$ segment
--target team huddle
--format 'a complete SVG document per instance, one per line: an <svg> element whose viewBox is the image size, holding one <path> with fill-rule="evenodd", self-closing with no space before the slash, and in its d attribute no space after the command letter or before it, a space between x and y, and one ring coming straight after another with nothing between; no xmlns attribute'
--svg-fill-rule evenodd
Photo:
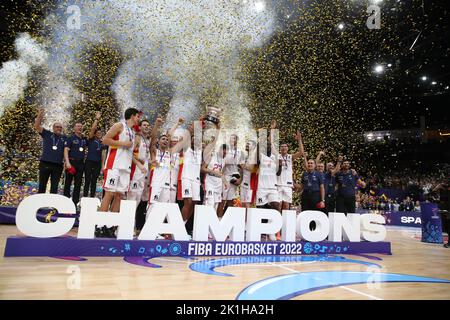
<svg viewBox="0 0 450 320"><path fill-rule="evenodd" d="M326 166L319 161L324 152L320 152L316 159L308 159L303 144L300 132L294 134L299 148L295 153L289 153L288 143L278 143L272 134L277 128L277 122L272 123L269 136L259 134L257 139L245 141L245 150L238 149L238 135L231 133L227 143L218 144L220 128L220 122L210 124L212 133L208 139L196 140L193 123L183 130L184 119L180 118L174 126L168 130L162 130L163 122L161 118L157 118L153 128L148 120L141 119L141 112L133 107L125 111L124 120L113 125L100 141L108 150L104 163L103 196L100 211L119 212L121 199L134 200L138 203L136 214L136 229L140 230L155 203L177 203L182 207L181 211L185 224L193 215L195 203L214 207L220 219L227 207L236 205L238 197L242 206L248 208L253 206L270 208L280 211L290 209L293 199L293 191L301 192L301 210L320 210L326 212L355 212L355 190L358 185L365 186L357 174L342 157L338 158L336 164L329 162ZM303 157L304 172L299 183L294 182L293 171L294 161ZM113 236L114 228L98 228L98 236ZM70 171L66 164L66 182ZM66 143L66 155L71 153ZM67 156L66 162L73 160ZM206 120L201 119L203 127Z"/></svg>

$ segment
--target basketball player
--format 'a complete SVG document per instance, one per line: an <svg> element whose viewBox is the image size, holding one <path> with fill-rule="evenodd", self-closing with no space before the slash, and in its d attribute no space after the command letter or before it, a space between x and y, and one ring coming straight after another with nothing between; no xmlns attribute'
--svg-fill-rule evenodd
<svg viewBox="0 0 450 320"><path fill-rule="evenodd" d="M204 161L202 165L202 171L205 175L204 182L205 197L204 201L204 205L212 206L217 210L218 206L222 201L223 186L228 188L228 182L223 175L224 165L224 159L227 154L227 145L223 144L218 151L214 151L219 130L217 130L213 139L205 148L203 154ZM218 214L220 219L222 216Z"/></svg>
<svg viewBox="0 0 450 320"><path fill-rule="evenodd" d="M151 210L152 204L157 203L170 203L170 182L171 174L170 176L171 164L171 154L169 146L169 136L163 132L158 139L157 134L161 127L163 122L161 118L157 118L156 122L151 134L151 141L150 150L152 165L150 175L150 197L149 195L150 206L147 212L147 217ZM158 147L156 146L158 141Z"/></svg>
<svg viewBox="0 0 450 320"><path fill-rule="evenodd" d="M256 206L261 207L268 205L273 209L279 211L280 205L280 200L277 185L277 176L281 174L281 168L277 160L278 156L277 150L273 144L273 139L269 137L269 142L266 153L261 152L261 147L264 140L260 133L259 137L258 150L258 181L256 195ZM276 128L276 120L271 124L271 129L277 129ZM270 135L272 135L272 130Z"/></svg>
<svg viewBox="0 0 450 320"><path fill-rule="evenodd" d="M118 212L120 208L120 201L129 188L131 168L134 159L133 154L135 143L135 134L132 128L139 123L140 112L134 108L128 108L125 112L125 121L114 124L106 134L102 142L109 146L107 157L105 164L104 177L104 182L103 186L105 193L101 204L100 211L107 211Z"/></svg>
<svg viewBox="0 0 450 320"><path fill-rule="evenodd" d="M233 206L233 202L237 197L237 187L241 184L242 180L242 171L238 165L242 162L241 155L241 151L237 149L238 137L235 133L230 136L230 148L224 161L224 172L225 178L227 182L227 188L223 187L223 200L218 209L220 217L228 206Z"/></svg>
<svg viewBox="0 0 450 320"><path fill-rule="evenodd" d="M136 147L134 151L134 155L137 160L136 164L133 163L131 171L131 177L130 188L127 194L127 200L133 200L137 201L137 206L140 203L144 190L148 181L148 176L150 156L150 140L149 136L150 132L150 124L148 120L141 120L139 128L139 133L135 136L136 142Z"/></svg>
<svg viewBox="0 0 450 320"><path fill-rule="evenodd" d="M243 174L242 177L242 181L240 191L240 198L242 205L246 208L250 208L255 201L256 194L257 174L256 155L257 147L256 149L257 144L255 140L251 140L246 143L245 151L246 151L243 161L240 165Z"/></svg>
<svg viewBox="0 0 450 320"><path fill-rule="evenodd" d="M280 145L281 167L281 174L277 178L277 185L278 191L280 195L280 200L281 206L280 211L285 210L289 210L292 202L293 186L293 161L301 157L303 153L302 149L301 136L298 130L294 137L298 143L299 151L293 154L288 154L288 147L287 143L283 143Z"/></svg>

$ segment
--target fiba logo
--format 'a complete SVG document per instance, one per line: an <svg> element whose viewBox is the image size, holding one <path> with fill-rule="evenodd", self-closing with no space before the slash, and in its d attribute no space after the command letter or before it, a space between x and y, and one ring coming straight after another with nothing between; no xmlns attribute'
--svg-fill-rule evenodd
<svg viewBox="0 0 450 320"><path fill-rule="evenodd" d="M210 189L208 192L208 195L212 196L210 195L212 195L212 191Z"/></svg>
<svg viewBox="0 0 450 320"><path fill-rule="evenodd" d="M189 189L185 189L184 191L185 195L188 195L189 193Z"/></svg>
<svg viewBox="0 0 450 320"><path fill-rule="evenodd" d="M136 181L133 185L133 189L137 189L137 185L138 186Z"/></svg>
<svg viewBox="0 0 450 320"><path fill-rule="evenodd" d="M158 200L159 196L158 198L158 195L155 195L153 199L156 200Z"/></svg>
<svg viewBox="0 0 450 320"><path fill-rule="evenodd" d="M115 185L115 178L111 178L109 181L110 186L111 185Z"/></svg>
<svg viewBox="0 0 450 320"><path fill-rule="evenodd" d="M262 198L258 198L258 202L261 203L263 202L263 199Z"/></svg>

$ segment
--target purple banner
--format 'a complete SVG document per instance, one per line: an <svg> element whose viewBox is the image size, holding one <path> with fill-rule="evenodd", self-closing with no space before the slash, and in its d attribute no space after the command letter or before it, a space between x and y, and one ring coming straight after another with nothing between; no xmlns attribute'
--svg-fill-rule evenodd
<svg viewBox="0 0 450 320"><path fill-rule="evenodd" d="M421 212L399 211L389 212L391 211L387 211L381 214L386 218L386 225L402 226L411 227L421 227Z"/></svg>
<svg viewBox="0 0 450 320"><path fill-rule="evenodd" d="M220 242L175 241L165 240L150 241L136 240L121 240L101 238L97 239L79 239L71 237L51 238L9 237L6 244L4 257L33 256L78 256L82 257L95 256L143 256L147 257L158 256L248 256L275 255L298 255L321 254L351 254L372 253L391 254L391 247L390 242L330 242L326 241L314 243L305 241L295 242L234 242L230 241Z"/></svg>
<svg viewBox="0 0 450 320"><path fill-rule="evenodd" d="M439 214L439 210L437 204L433 203L421 203L422 223L422 242L435 243L443 243L442 229L442 225L441 218Z"/></svg>

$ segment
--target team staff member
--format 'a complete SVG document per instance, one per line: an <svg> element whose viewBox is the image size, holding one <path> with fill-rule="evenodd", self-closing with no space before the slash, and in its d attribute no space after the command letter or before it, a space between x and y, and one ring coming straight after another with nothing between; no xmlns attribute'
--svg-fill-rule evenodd
<svg viewBox="0 0 450 320"><path fill-rule="evenodd" d="M356 188L358 185L364 188L365 184L359 177L354 169L350 169L350 161L344 161L342 165L341 171L336 174L337 189L336 206L337 212L348 213L355 213L356 209L356 198L355 196Z"/></svg>
<svg viewBox="0 0 450 320"><path fill-rule="evenodd" d="M324 180L326 198L325 203L325 211L328 215L329 212L335 212L336 206L336 174L340 169L342 160L342 156L339 156L337 161L336 168L332 162L327 163L327 172L325 173Z"/></svg>
<svg viewBox="0 0 450 320"><path fill-rule="evenodd" d="M71 198L71 189L72 181L74 181L74 186L72 199L76 206L79 201L84 168L84 163L86 150L88 143L87 139L82 134L83 128L83 124L79 122L74 124L73 135L66 140L64 146L64 155L66 171L64 189L64 196ZM75 170L75 172L71 172L72 166Z"/></svg>
<svg viewBox="0 0 450 320"><path fill-rule="evenodd" d="M85 163L85 181L83 191L83 196L88 198L88 194L90 190L90 197L95 197L96 190L98 177L99 177L102 165L104 161L103 151L105 147L102 143L102 134L101 130L97 128L99 120L101 116L100 112L96 112L96 118L89 133L88 148L87 156Z"/></svg>
<svg viewBox="0 0 450 320"><path fill-rule="evenodd" d="M325 207L325 196L324 181L323 174L315 170L315 160L311 159L307 161L307 170L303 174L301 179L302 189L303 190L301 198L302 211L307 210L316 210Z"/></svg>
<svg viewBox="0 0 450 320"><path fill-rule="evenodd" d="M53 125L53 132L43 128L41 124L44 116L44 109L40 108L34 124L35 129L41 136L43 141L42 152L39 165L39 186L38 193L45 193L47 184L50 177L51 185L50 192L56 194L58 190L58 186L63 169L64 149L64 144L67 137L61 133L63 128L62 123L56 122Z"/></svg>

